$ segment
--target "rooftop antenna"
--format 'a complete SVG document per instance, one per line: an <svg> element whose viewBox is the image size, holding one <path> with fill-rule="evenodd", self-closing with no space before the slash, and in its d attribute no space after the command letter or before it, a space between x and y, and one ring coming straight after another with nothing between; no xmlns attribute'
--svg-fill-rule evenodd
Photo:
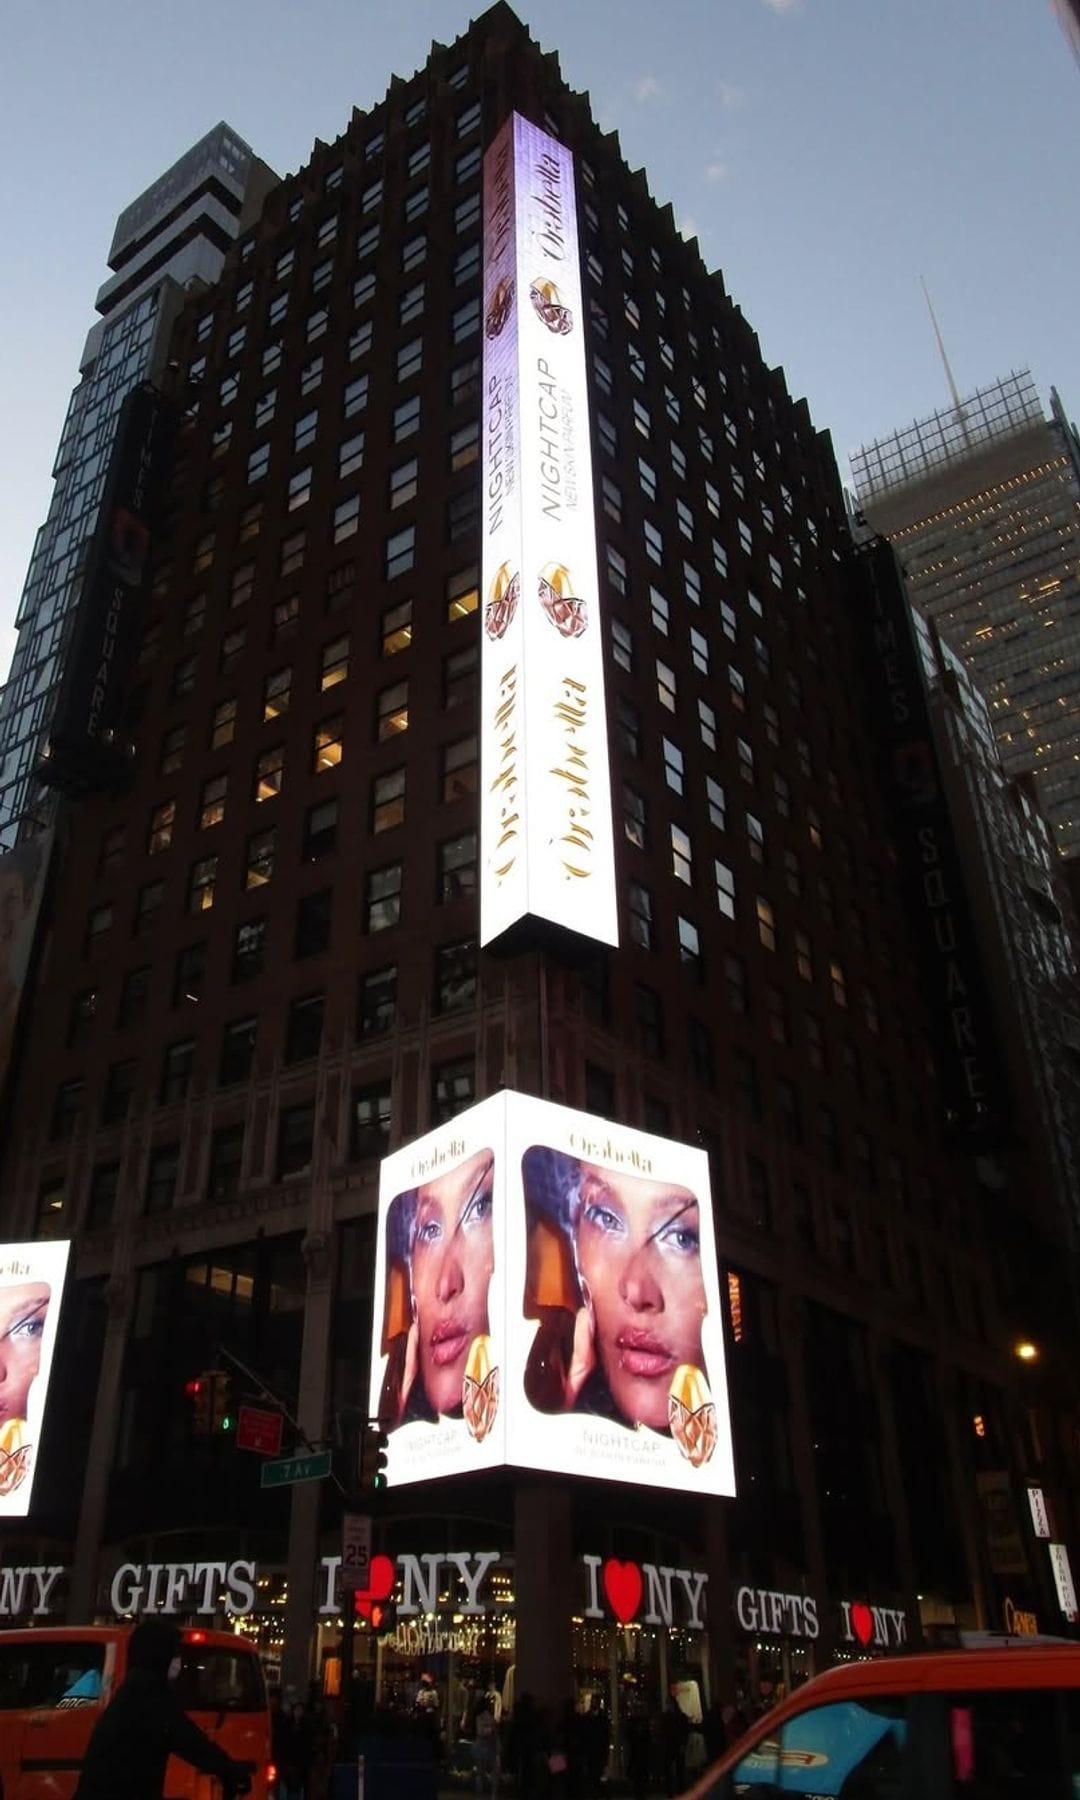
<svg viewBox="0 0 1080 1800"><path fill-rule="evenodd" d="M924 277L919 277L930 316L935 338L947 381L955 413L965 441L970 448L971 441L966 417L945 347L934 309Z"/></svg>

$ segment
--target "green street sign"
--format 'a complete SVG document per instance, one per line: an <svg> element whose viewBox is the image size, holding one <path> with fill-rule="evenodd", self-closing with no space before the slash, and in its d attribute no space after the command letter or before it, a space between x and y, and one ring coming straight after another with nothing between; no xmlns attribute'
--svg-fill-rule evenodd
<svg viewBox="0 0 1080 1800"><path fill-rule="evenodd" d="M260 1487L267 1488L321 1479L331 1473L331 1452L327 1450L267 1462L262 1465L260 1477Z"/></svg>

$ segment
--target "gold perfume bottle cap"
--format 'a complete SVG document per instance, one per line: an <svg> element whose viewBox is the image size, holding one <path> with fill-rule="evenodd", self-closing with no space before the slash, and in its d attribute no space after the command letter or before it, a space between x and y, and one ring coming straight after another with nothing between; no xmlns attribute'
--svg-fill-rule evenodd
<svg viewBox="0 0 1080 1800"><path fill-rule="evenodd" d="M468 1352L463 1379L463 1415L470 1434L477 1442L482 1442L492 1428L498 1411L499 1391L499 1371L493 1362L491 1339L487 1334L480 1334L473 1339Z"/></svg>
<svg viewBox="0 0 1080 1800"><path fill-rule="evenodd" d="M700 1467L710 1460L716 1448L718 1436L715 1406L703 1371L694 1365L681 1363L675 1370L669 1389L668 1416L672 1436L684 1457L695 1467Z"/></svg>

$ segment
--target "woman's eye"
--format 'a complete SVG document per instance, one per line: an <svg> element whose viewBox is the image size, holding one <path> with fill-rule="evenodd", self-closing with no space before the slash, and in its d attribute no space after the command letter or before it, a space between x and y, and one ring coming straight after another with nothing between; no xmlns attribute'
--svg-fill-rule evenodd
<svg viewBox="0 0 1080 1800"><path fill-rule="evenodd" d="M438 1220L425 1220L417 1227L416 1239L417 1243L430 1243L436 1241L441 1234Z"/></svg>
<svg viewBox="0 0 1080 1800"><path fill-rule="evenodd" d="M663 1234L663 1240L681 1253L686 1254L698 1253L700 1248L699 1232L690 1226L672 1225Z"/></svg>
<svg viewBox="0 0 1080 1800"><path fill-rule="evenodd" d="M43 1333L44 1320L41 1316L22 1320L12 1327L8 1335L10 1339L32 1340L40 1337Z"/></svg>
<svg viewBox="0 0 1080 1800"><path fill-rule="evenodd" d="M493 1204L493 1191L489 1188L484 1188L473 1195L466 1206L462 1222L471 1225L485 1222L491 1216Z"/></svg>
<svg viewBox="0 0 1080 1800"><path fill-rule="evenodd" d="M609 1233L614 1233L621 1229L622 1222L617 1214L611 1209L593 1201L585 1209L587 1220L599 1230Z"/></svg>

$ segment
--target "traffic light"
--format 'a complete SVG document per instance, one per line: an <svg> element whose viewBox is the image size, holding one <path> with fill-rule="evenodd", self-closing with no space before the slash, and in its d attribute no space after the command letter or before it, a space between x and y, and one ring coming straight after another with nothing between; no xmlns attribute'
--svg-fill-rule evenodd
<svg viewBox="0 0 1080 1800"><path fill-rule="evenodd" d="M370 1621L372 1633L377 1636L390 1635L396 1628L396 1606L392 1598L380 1601L373 1601L371 1605Z"/></svg>
<svg viewBox="0 0 1080 1800"><path fill-rule="evenodd" d="M362 1429L360 1451L360 1465L359 1474L361 1491L367 1495L386 1489L387 1484L386 1470L387 1464L388 1438L376 1421L365 1425Z"/></svg>
<svg viewBox="0 0 1080 1800"><path fill-rule="evenodd" d="M208 1377L204 1374L186 1381L185 1393L192 1407L192 1428L196 1436L209 1436L212 1428L212 1384Z"/></svg>
<svg viewBox="0 0 1080 1800"><path fill-rule="evenodd" d="M226 1434L234 1430L235 1420L231 1399L231 1378L224 1370L209 1371L208 1378L211 1384L212 1400L211 1407L212 1429L214 1433Z"/></svg>

